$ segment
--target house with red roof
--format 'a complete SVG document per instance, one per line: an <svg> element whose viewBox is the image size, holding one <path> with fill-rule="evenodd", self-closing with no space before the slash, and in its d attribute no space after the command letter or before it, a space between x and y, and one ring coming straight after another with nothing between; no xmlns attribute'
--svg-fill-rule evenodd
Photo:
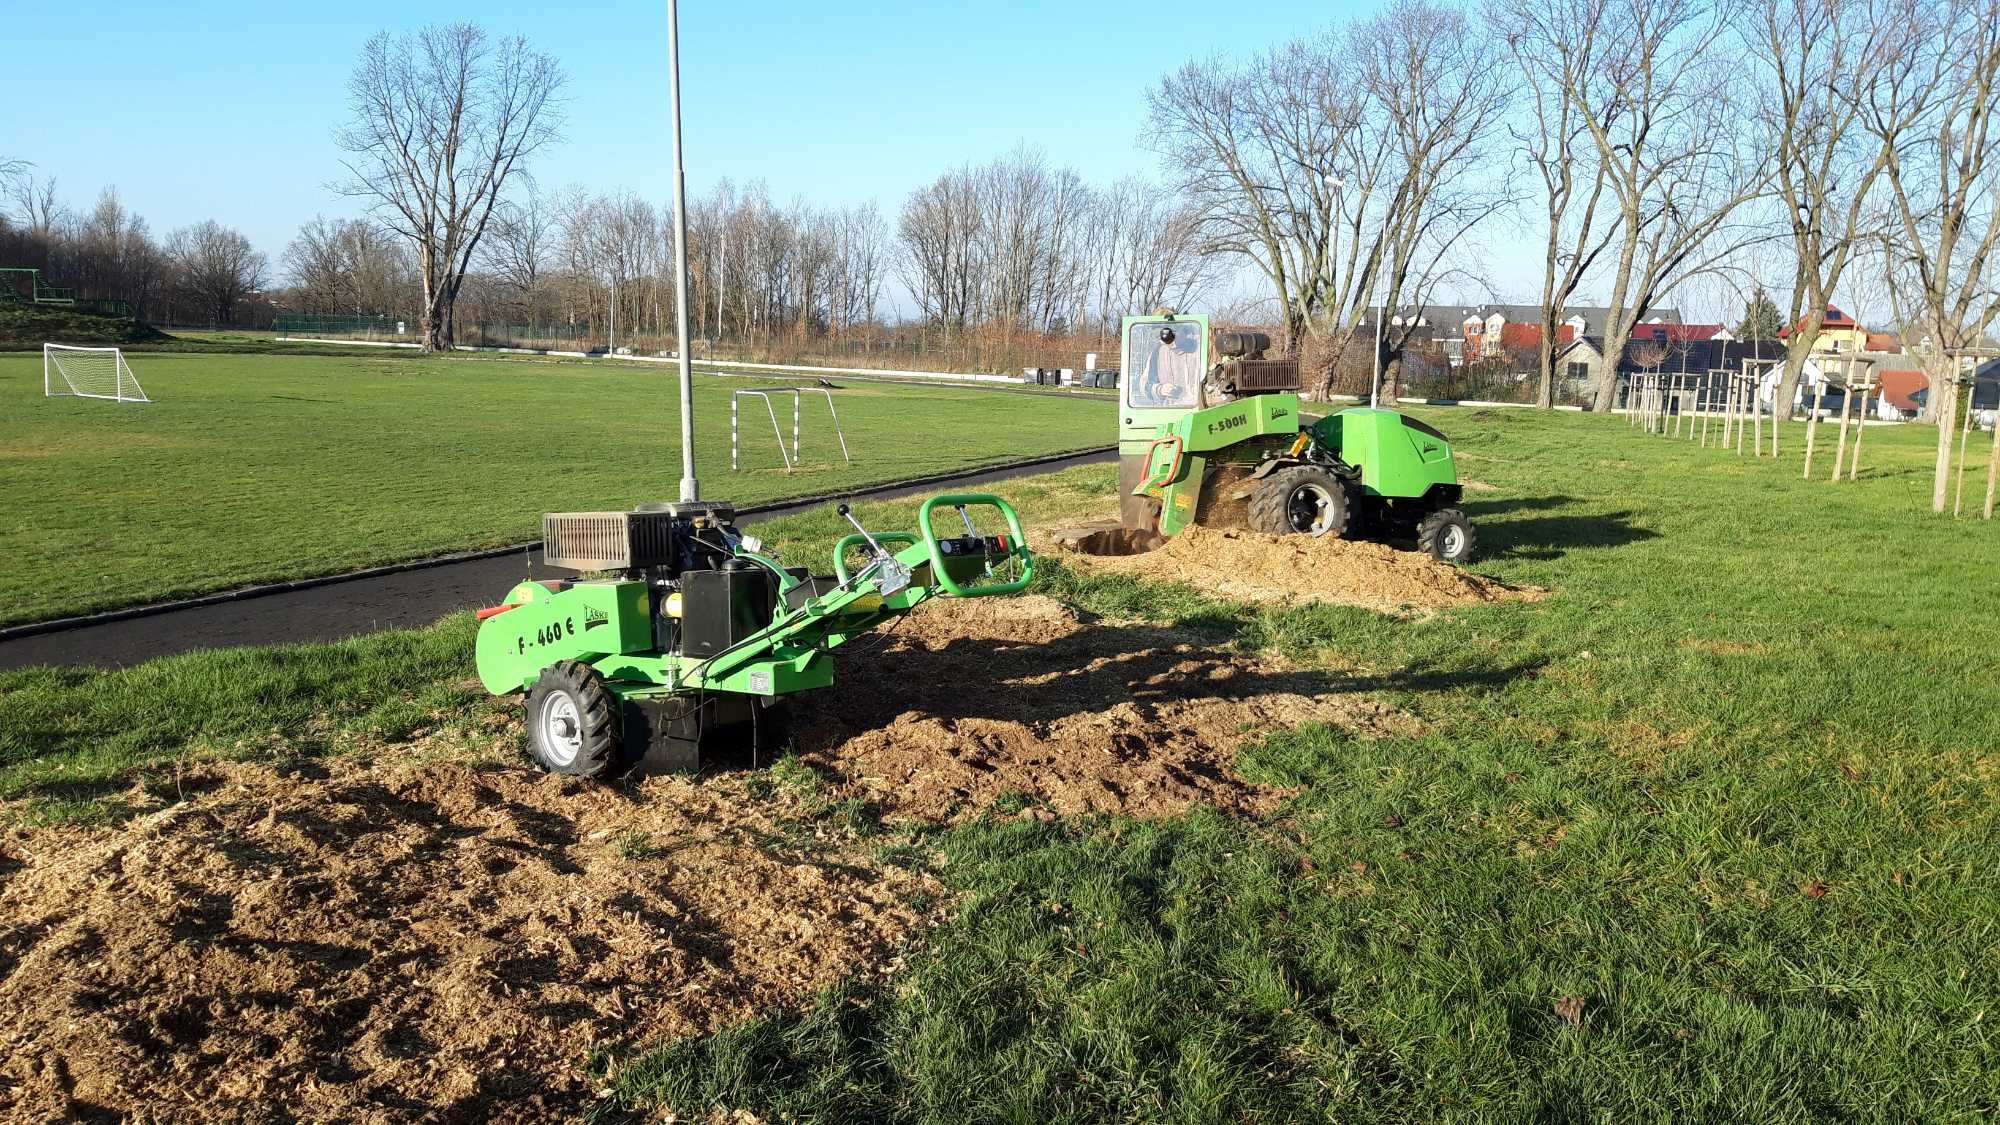
<svg viewBox="0 0 2000 1125"><path fill-rule="evenodd" d="M1854 318L1837 307L1829 305L1824 312L1824 321L1811 347L1812 352L1843 354L1869 350L1868 345L1869 333ZM1805 330L1806 318L1802 318L1798 323L1780 330L1778 334L1781 340L1789 340L1793 333Z"/></svg>
<svg viewBox="0 0 2000 1125"><path fill-rule="evenodd" d="M1901 368L1876 370L1875 376L1883 414L1893 411L1898 419L1914 419L1922 412L1928 393L1928 377L1920 370Z"/></svg>

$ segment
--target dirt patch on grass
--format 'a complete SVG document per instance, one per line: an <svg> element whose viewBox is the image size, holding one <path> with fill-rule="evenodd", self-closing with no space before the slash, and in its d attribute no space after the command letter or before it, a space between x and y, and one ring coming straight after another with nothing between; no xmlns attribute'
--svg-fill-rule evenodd
<svg viewBox="0 0 2000 1125"><path fill-rule="evenodd" d="M519 761L519 721L500 708L364 760L185 764L170 784L135 783L128 804L158 809L114 827L15 829L0 836L0 1117L36 1119L135 1115L187 1120L544 1120L582 1117L600 1081L589 1061L806 1003L819 989L845 979L881 979L949 903L923 860L893 863L873 820L947 821L980 814L1170 816L1201 803L1252 816L1272 809L1286 791L1242 780L1233 770L1238 746L1305 721L1329 722L1366 734L1417 732L1417 721L1319 673L1236 653L1195 632L1088 619L1047 598L933 601L892 632L841 648L840 687L800 700L795 742L806 769L742 770L608 786L536 774Z"/></svg>
<svg viewBox="0 0 2000 1125"><path fill-rule="evenodd" d="M1502 601L1539 599L1547 592L1537 588L1511 586L1420 554L1376 543L1297 535L1273 536L1245 530L1219 529L1194 525L1152 552L1127 556L1064 555L1092 566L1157 581L1183 583L1227 596L1263 602L1316 601L1354 605L1392 614Z"/></svg>
<svg viewBox="0 0 2000 1125"><path fill-rule="evenodd" d="M207 793L116 829L16 831L0 840L0 1112L25 1121L134 1113L172 1119L376 1121L574 1118L592 1097L588 1053L710 1030L807 997L846 976L887 973L897 948L922 919L906 899L938 889L926 873L874 863L865 846L786 823L799 801L753 777L651 780L633 790L558 780L527 771L435 763L410 769L337 767L318 776L282 776L265 767L215 767Z"/></svg>
<svg viewBox="0 0 2000 1125"><path fill-rule="evenodd" d="M1052 599L1030 597L929 603L872 654L842 662L844 689L804 700L796 739L801 756L889 818L956 819L996 805L1026 805L1026 815L1091 814L1150 817L1179 814L1200 803L1251 816L1268 811L1287 791L1242 780L1232 771L1238 747L1305 722L1331 723L1365 734L1414 733L1414 718L1361 695L1335 690L1327 675L1237 653L1193 632L1147 625L1088 620Z"/></svg>

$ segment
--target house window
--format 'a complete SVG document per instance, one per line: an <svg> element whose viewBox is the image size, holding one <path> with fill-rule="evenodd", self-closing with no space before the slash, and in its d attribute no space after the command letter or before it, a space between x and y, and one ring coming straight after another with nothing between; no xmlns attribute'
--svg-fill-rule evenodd
<svg viewBox="0 0 2000 1125"><path fill-rule="evenodd" d="M1566 375L1568 379L1580 382L1588 379L1588 365L1580 362L1571 362L1566 365Z"/></svg>

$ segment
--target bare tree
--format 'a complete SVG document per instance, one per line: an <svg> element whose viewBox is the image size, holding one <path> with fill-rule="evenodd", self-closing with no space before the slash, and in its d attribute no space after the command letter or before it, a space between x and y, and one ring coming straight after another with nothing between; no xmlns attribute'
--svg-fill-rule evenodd
<svg viewBox="0 0 2000 1125"><path fill-rule="evenodd" d="M497 208L486 239L482 240L481 259L484 266L515 292L524 304L531 304L544 277L551 267L554 253L556 217L546 201L531 186L517 199L504 202Z"/></svg>
<svg viewBox="0 0 2000 1125"><path fill-rule="evenodd" d="M410 241L416 252L424 291L420 321L426 351L448 350L452 345L455 302L469 265L504 192L536 151L559 135L560 110L556 97L564 79L555 61L516 37L491 43L482 28L466 23L428 27L412 35L393 37L384 32L369 40L349 84L354 119L335 133L351 178L337 186L343 193L369 199L382 222Z"/></svg>
<svg viewBox="0 0 2000 1125"><path fill-rule="evenodd" d="M39 178L32 174L26 162L16 161L12 172L4 181L9 198L17 209L17 220L22 227L32 234L47 236L53 233L64 215L57 191L57 183L54 177Z"/></svg>
<svg viewBox="0 0 2000 1125"><path fill-rule="evenodd" d="M198 303L215 324L234 324L238 304L263 284L267 259L241 234L210 219L175 231L168 238L168 250L175 267L179 287Z"/></svg>
<svg viewBox="0 0 2000 1125"><path fill-rule="evenodd" d="M414 305L417 288L407 254L399 240L372 222L359 219L332 220L318 217L304 224L283 252L281 260L303 311L330 314L403 315Z"/></svg>
<svg viewBox="0 0 2000 1125"><path fill-rule="evenodd" d="M1379 295L1390 308L1423 303L1448 272L1446 258L1508 198L1504 181L1485 173L1493 138L1513 91L1460 8L1427 0L1400 0L1376 17L1284 45L1238 69L1216 60L1188 65L1165 79L1150 95L1152 142L1168 161L1178 186L1204 219L1207 251L1247 258L1269 280L1295 347L1307 336L1352 331ZM1393 361L1418 327L1410 316L1383 340L1386 356Z"/></svg>
<svg viewBox="0 0 2000 1125"><path fill-rule="evenodd" d="M1956 351L1976 345L2000 315L2000 285L1996 285L1994 252L2000 241L2000 166L1992 158L1994 117L2000 113L2000 6L1989 1L1960 5L1946 0L1912 0L1898 32L1935 53L1935 70L1925 70L1917 80L1878 83L1866 93L1864 127L1890 151L1884 176L1891 202L1893 227L1885 257L1895 286L1915 295L1904 300L1919 335L1915 345L1931 382L1928 412L1939 425L1933 496L1933 511L1945 510L1958 401Z"/></svg>
<svg viewBox="0 0 2000 1125"><path fill-rule="evenodd" d="M1583 88L1599 63L1600 23L1586 19L1589 5L1572 0L1497 0L1487 8L1488 23L1504 41L1525 79L1526 121L1514 131L1520 155L1536 173L1548 211L1543 244L1543 276L1540 335L1535 353L1538 373L1537 406L1553 408L1558 333L1566 306L1617 232L1606 196L1609 167L1591 138L1571 91Z"/></svg>
<svg viewBox="0 0 2000 1125"><path fill-rule="evenodd" d="M945 173L929 185L914 192L905 200L899 220L900 272L923 318L951 328L962 328L970 321L978 288L977 245L982 219L978 188L969 168Z"/></svg>
<svg viewBox="0 0 2000 1125"><path fill-rule="evenodd" d="M1720 49L1727 30L1727 12L1710 0L1579 0L1576 16L1601 28L1605 39L1594 66L1576 76L1568 94L1604 165L1617 214L1603 355L1621 355L1633 329L1658 300L1685 279L1715 268L1754 235L1731 224L1741 207L1764 192L1768 173L1758 153L1746 150L1736 105L1741 95L1736 52ZM1616 396L1616 379L1607 377L1597 386L1592 408L1609 412Z"/></svg>
<svg viewBox="0 0 2000 1125"><path fill-rule="evenodd" d="M1871 104L1881 105L1885 86L1936 81L1940 76L1926 72L1937 57L1910 37L1906 0L1761 0L1750 58L1760 62L1765 72L1758 79L1760 125L1775 142L1775 184L1795 258L1786 361L1773 402L1793 403L1803 368L1824 323L1826 311L1854 256L1877 244L1886 217L1874 203L1874 186L1887 169L1909 122L1881 122L1889 127L1870 133L1862 119Z"/></svg>
<svg viewBox="0 0 2000 1125"><path fill-rule="evenodd" d="M831 307L832 326L836 331L875 320L883 282L888 233L879 209L871 202L840 212L837 217L837 263Z"/></svg>
<svg viewBox="0 0 2000 1125"><path fill-rule="evenodd" d="M20 185L30 177L32 165L23 159L0 157L0 198L13 200ZM0 222L7 217L0 212Z"/></svg>
<svg viewBox="0 0 2000 1125"><path fill-rule="evenodd" d="M304 224L282 252L281 260L302 310L309 313L330 314L342 311L349 278L349 271L339 236L341 221L317 216Z"/></svg>
<svg viewBox="0 0 2000 1125"><path fill-rule="evenodd" d="M1158 306L1184 307L1221 272L1222 259L1206 253L1202 216L1188 203L1173 199L1157 186L1130 177L1113 185L1100 201L1101 221L1105 226L1097 304L1102 321L1113 327L1120 315L1144 312Z"/></svg>
<svg viewBox="0 0 2000 1125"><path fill-rule="evenodd" d="M1325 313L1337 313L1354 287L1349 273L1336 267L1335 168L1344 162L1340 139L1359 111L1350 105L1343 114L1326 110L1356 87L1329 34L1287 43L1236 69L1219 57L1189 63L1164 78L1150 94L1150 142L1166 161L1168 176L1204 218L1205 251L1245 258L1267 279L1283 312L1285 329L1294 346L1308 334L1322 331Z"/></svg>

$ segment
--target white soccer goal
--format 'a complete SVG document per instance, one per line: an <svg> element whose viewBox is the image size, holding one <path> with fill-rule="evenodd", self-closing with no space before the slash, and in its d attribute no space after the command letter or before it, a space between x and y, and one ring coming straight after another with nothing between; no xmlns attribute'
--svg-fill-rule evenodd
<svg viewBox="0 0 2000 1125"><path fill-rule="evenodd" d="M121 352L117 347L87 347L44 343L45 396L70 395L127 402L150 402Z"/></svg>

